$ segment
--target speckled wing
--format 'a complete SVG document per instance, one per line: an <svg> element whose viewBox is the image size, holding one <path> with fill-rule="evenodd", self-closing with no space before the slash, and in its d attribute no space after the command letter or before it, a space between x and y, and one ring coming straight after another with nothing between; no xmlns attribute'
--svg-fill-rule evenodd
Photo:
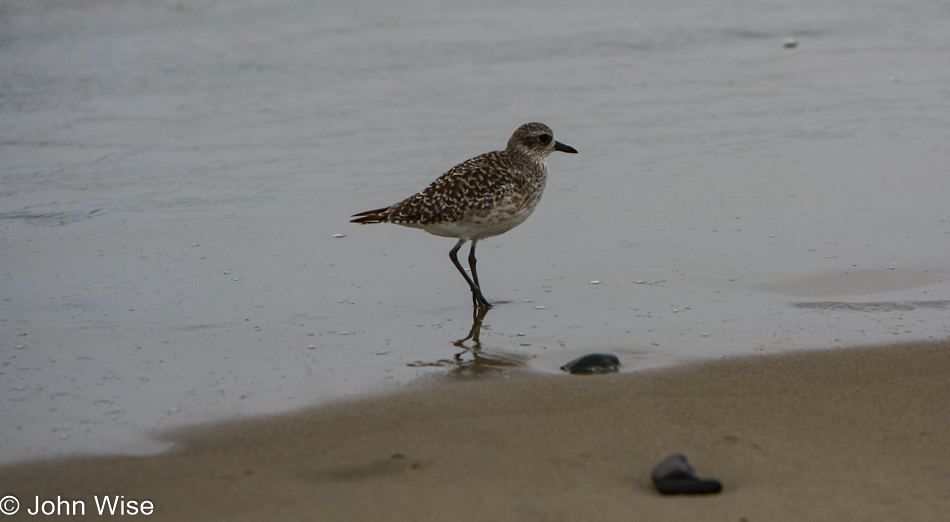
<svg viewBox="0 0 950 522"><path fill-rule="evenodd" d="M460 221L473 211L490 209L498 202L519 189L519 181L515 176L504 174L517 171L506 153L497 151L477 156L454 167L433 182L421 192L388 208L388 222L399 224L419 223L424 225L429 224Z"/></svg>

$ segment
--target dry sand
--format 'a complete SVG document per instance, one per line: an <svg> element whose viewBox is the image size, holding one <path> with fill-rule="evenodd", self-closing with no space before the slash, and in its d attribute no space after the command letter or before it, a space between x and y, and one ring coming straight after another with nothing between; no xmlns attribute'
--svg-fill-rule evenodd
<svg viewBox="0 0 950 522"><path fill-rule="evenodd" d="M17 495L26 510L36 497L84 500L89 518L96 518L94 495L114 494L155 503L152 519L169 520L783 520L946 520L950 499L950 341L733 359L679 368L587 377L530 375L434 383L396 395L353 400L303 412L201 428L168 435L181 443L181 452L159 456L78 459L3 468L0 492ZM720 478L724 484L723 494L695 497L662 497L651 488L650 471L658 461L673 452L685 452L700 475Z"/></svg>

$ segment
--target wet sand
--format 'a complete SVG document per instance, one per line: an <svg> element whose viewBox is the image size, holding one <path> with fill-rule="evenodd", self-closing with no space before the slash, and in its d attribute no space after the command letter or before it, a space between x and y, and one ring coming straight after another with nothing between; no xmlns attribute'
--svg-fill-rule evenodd
<svg viewBox="0 0 950 522"><path fill-rule="evenodd" d="M746 355L950 338L950 272L947 209L950 111L946 0L861 0L747 5L725 0L666 3L500 3L364 2L156 0L47 2L0 0L0 445L0 464L91 454L153 455L169 448L148 438L157 430L295 411L448 374L464 378L477 371L558 374L558 366L588 352L611 351L630 372ZM472 326L469 290L446 255L455 242L411 229L348 224L350 214L407 198L460 161L503 146L516 127L540 120L580 154L551 157L548 186L536 213L517 229L479 244L479 270L487 299L500 304L485 319L481 342L492 364L454 364L455 344Z"/></svg>
<svg viewBox="0 0 950 522"><path fill-rule="evenodd" d="M0 473L0 490L32 506L34 496L83 500L94 511L93 495L114 494L155 503L152 519L167 520L765 520L944 520L950 509L950 458L950 341L728 359L676 368L592 377L516 374L511 377L429 382L399 394L346 401L303 412L210 426L171 434L181 451L160 456L77 459L4 468ZM716 477L724 482L723 494L695 497L662 497L651 488L650 471L658 461L673 452L685 452L700 475Z"/></svg>

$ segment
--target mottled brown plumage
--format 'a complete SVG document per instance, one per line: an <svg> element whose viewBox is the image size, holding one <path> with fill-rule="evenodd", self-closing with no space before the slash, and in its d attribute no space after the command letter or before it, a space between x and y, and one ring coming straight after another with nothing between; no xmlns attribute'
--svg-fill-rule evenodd
<svg viewBox="0 0 950 522"><path fill-rule="evenodd" d="M542 123L528 123L518 128L509 140L505 150L486 153L457 165L438 178L422 191L391 206L355 214L352 222L361 224L390 223L421 229L438 236L460 238L449 256L471 287L475 306L491 306L481 293L475 266L474 247L479 240L504 233L525 221L537 206L544 189L548 170L544 158L554 151L577 153L574 149L555 141L551 129ZM473 242L470 252L469 261L474 281L470 279L457 260L457 250L469 239Z"/></svg>

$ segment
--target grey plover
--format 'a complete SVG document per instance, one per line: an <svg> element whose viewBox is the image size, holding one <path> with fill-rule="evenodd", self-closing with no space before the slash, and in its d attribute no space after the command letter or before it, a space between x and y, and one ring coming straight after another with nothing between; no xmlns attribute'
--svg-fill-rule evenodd
<svg viewBox="0 0 950 522"><path fill-rule="evenodd" d="M554 151L577 153L575 149L554 140L552 129L541 123L527 123L516 130L509 140L505 150L485 153L457 165L439 177L421 192L390 206L356 214L351 222L361 224L390 223L421 229L434 235L460 239L450 253L450 258L470 287L475 307L491 307L491 303L483 296L476 269L475 247L479 240L505 233L525 221L536 208L545 186L548 170L545 158ZM457 252L467 240L472 242L468 259L472 276L468 276L457 258Z"/></svg>

